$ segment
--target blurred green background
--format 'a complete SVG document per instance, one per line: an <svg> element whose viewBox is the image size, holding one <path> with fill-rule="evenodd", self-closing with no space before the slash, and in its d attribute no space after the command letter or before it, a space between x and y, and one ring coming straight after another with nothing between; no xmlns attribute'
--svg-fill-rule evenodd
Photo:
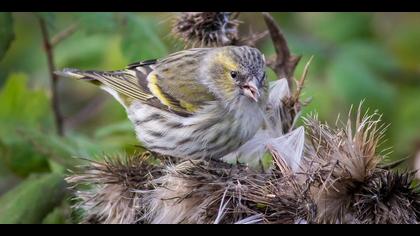
<svg viewBox="0 0 420 236"><path fill-rule="evenodd" d="M71 201L65 190L64 173L79 162L73 157L99 158L105 153L109 155L135 152L137 142L131 126L122 107L104 92L89 84L61 78L58 83L60 109L64 119L65 136L57 136L50 102L51 98L49 71L38 18L45 20L51 38L69 27L74 27L75 32L55 46L53 51L56 68L72 67L84 69L112 70L122 68L135 61L161 57L169 53L182 49L183 45L170 34L172 21L176 13L0 13L0 223L77 223L77 216L69 207ZM420 13L273 13L287 39L292 52L303 56L295 75L300 77L304 65L310 56L314 56L303 97L312 97L312 102L304 109L304 113L317 111L321 120L333 123L340 112L342 116L347 114L351 104L357 105L365 98L365 106L381 112L385 123L390 124L383 147L392 147L394 152L389 155L393 160L410 157L404 167L412 169L416 154L420 148ZM261 13L241 13L239 18L244 22L240 27L242 34L266 30ZM267 55L273 54L274 49L268 36L256 45Z"/></svg>

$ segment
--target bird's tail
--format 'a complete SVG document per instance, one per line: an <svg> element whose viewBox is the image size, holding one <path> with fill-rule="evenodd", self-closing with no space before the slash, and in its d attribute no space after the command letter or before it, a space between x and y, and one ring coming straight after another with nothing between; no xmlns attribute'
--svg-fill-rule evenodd
<svg viewBox="0 0 420 236"><path fill-rule="evenodd" d="M59 76L70 78L78 79L87 81L97 85L101 85L102 84L97 78L98 74L100 74L100 72L94 71L85 71L77 69L67 68L64 69L59 71L55 71L54 73Z"/></svg>
<svg viewBox="0 0 420 236"><path fill-rule="evenodd" d="M55 72L56 75L64 77L77 79L86 81L96 85L110 94L122 105L126 108L130 100L127 100L127 95L124 89L121 89L121 83L125 83L125 80L121 79L121 72L116 71L102 72L104 71L83 70L73 69L67 68L60 71ZM132 95L137 93L134 92L127 93Z"/></svg>

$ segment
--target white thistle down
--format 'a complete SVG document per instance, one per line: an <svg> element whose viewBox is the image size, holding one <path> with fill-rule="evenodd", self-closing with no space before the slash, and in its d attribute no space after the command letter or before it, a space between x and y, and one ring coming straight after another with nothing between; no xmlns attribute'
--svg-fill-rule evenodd
<svg viewBox="0 0 420 236"><path fill-rule="evenodd" d="M269 131L272 137L278 137L284 134L284 131L282 127L282 123L281 110L283 107L283 100L291 96L290 91L288 84L287 79L284 78L273 82L270 85L269 95L267 105L270 108L267 114L266 113L267 118L266 122L269 127Z"/></svg>
<svg viewBox="0 0 420 236"><path fill-rule="evenodd" d="M277 153L279 157L283 158L283 159L295 173L299 168L304 148L304 130L303 125L291 132L277 138L273 138L269 139L268 146L269 150Z"/></svg>
<svg viewBox="0 0 420 236"><path fill-rule="evenodd" d="M263 215L261 214L255 214L257 215L253 215L240 220L234 223L237 224L252 224L261 223L263 220Z"/></svg>
<svg viewBox="0 0 420 236"><path fill-rule="evenodd" d="M234 152L227 155L222 159L228 162L233 162L237 160L256 167L267 151L276 152L290 166L293 171L296 171L299 166L302 157L304 146L304 128L300 127L288 133L284 134L285 132L282 128L281 110L283 106L282 100L290 96L290 90L286 79L281 79L270 84L268 103L269 111L266 115L266 121L267 127L264 129L260 129L253 138L244 144Z"/></svg>

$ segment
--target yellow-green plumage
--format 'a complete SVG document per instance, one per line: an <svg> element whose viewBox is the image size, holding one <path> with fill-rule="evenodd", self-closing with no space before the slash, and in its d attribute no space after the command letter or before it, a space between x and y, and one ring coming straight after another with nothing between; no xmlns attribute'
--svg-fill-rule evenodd
<svg viewBox="0 0 420 236"><path fill-rule="evenodd" d="M231 46L219 48L198 48L176 52L162 59L145 61L132 64L122 70L106 72L92 71L82 71L71 69L62 70L59 74L93 82L113 95L124 106L127 111L129 118L134 124L138 138L145 146L154 151L168 155L187 158L219 158L227 154L251 138L263 123L263 111L265 107L266 93L265 75L264 71L265 63L262 54L256 49L248 47L238 47Z"/></svg>

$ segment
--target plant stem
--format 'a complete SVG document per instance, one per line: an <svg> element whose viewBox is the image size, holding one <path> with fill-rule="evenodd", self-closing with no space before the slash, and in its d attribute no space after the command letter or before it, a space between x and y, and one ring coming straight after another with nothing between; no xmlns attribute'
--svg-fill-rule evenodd
<svg viewBox="0 0 420 236"><path fill-rule="evenodd" d="M291 55L287 42L284 36L281 31L279 26L271 15L267 12L263 12L263 17L270 34L276 54L276 56L267 62L268 66L272 68L277 75L279 79L286 78L291 92L292 91L293 85L293 77L294 71L301 57L299 56L295 56Z"/></svg>
<svg viewBox="0 0 420 236"><path fill-rule="evenodd" d="M79 23L74 23L62 31L60 32L56 35L52 37L50 42L52 46L54 46L61 42L63 40L70 36L77 30L78 24Z"/></svg>
<svg viewBox="0 0 420 236"><path fill-rule="evenodd" d="M39 21L43 39L43 43L44 47L47 57L48 67L51 80L52 103L52 107L54 115L55 122L58 135L62 136L64 135L63 120L60 110L58 93L57 89L58 81L58 76L54 73L55 69L53 53L53 48L48 35L48 30L45 21L39 16Z"/></svg>

